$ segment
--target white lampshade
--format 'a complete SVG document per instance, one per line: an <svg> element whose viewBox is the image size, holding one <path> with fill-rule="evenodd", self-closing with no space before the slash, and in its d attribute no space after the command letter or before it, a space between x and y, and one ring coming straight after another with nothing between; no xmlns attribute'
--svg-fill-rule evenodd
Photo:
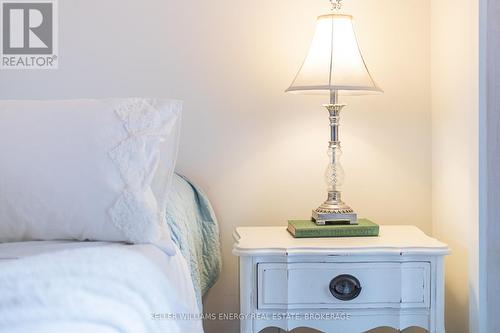
<svg viewBox="0 0 500 333"><path fill-rule="evenodd" d="M350 15L331 14L318 16L315 34L310 46L308 54L303 63L292 84L286 91L291 92L330 93L330 91L347 91L359 93L366 92L381 92L380 88L376 85L367 68L359 48Z"/></svg>

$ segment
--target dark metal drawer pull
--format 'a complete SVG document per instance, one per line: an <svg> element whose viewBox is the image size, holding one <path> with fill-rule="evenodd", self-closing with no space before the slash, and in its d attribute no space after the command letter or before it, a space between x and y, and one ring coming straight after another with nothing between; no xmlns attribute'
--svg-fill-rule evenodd
<svg viewBox="0 0 500 333"><path fill-rule="evenodd" d="M338 299L343 301L347 301L355 299L360 293L362 288L358 279L351 275L344 274L338 276L331 280L329 287L330 291L334 297Z"/></svg>

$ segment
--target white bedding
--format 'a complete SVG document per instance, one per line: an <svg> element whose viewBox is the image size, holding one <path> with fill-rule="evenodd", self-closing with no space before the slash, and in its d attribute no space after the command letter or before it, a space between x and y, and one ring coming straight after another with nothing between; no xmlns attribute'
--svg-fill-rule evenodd
<svg viewBox="0 0 500 333"><path fill-rule="evenodd" d="M203 333L200 319L181 320L172 319L172 315L181 315L186 314L195 317L199 314L189 269L184 259L176 247L176 255L169 256L153 245L130 245L101 242L41 241L37 242L4 243L0 245L0 333L25 333L29 332L72 333L86 332L101 333ZM157 319L167 314L171 315L170 319ZM158 316L153 320L153 313Z"/></svg>
<svg viewBox="0 0 500 333"><path fill-rule="evenodd" d="M177 152L182 104L180 101L151 98L114 98L106 99L50 100L0 100L0 242L35 240L78 240L121 241L129 243L144 244L154 243L173 253L173 246L165 220L165 213Z"/></svg>

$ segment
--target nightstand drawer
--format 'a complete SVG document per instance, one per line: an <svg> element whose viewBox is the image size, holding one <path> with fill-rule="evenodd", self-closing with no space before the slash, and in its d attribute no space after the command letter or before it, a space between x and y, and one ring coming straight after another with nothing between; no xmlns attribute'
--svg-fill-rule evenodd
<svg viewBox="0 0 500 333"><path fill-rule="evenodd" d="M430 290L430 264L426 262L381 262L359 263L262 263L258 264L258 309L313 309L368 308L429 308Z"/></svg>

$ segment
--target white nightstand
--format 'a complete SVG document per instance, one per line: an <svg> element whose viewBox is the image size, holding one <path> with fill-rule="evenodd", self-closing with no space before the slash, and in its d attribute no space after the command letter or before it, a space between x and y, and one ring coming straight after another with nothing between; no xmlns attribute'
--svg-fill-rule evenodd
<svg viewBox="0 0 500 333"><path fill-rule="evenodd" d="M380 226L380 237L344 238L321 238L295 239L286 231L286 227L240 227L235 230L233 254L239 256L240 272L240 304L242 317L241 324L241 333L255 333L271 325L288 331L298 327L308 327L329 333L358 333L382 326L389 326L400 330L412 326L422 327L433 333L444 333L444 256L450 252L447 245L427 236L414 226Z"/></svg>

